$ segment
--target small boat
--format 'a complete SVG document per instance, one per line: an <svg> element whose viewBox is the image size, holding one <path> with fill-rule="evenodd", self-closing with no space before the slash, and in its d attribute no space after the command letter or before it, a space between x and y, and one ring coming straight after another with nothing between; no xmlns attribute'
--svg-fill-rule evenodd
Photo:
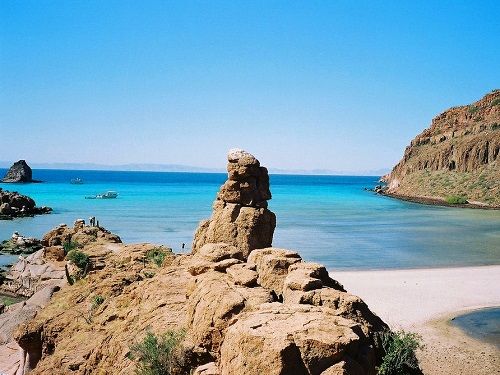
<svg viewBox="0 0 500 375"><path fill-rule="evenodd" d="M118 193L113 191L107 191L107 192L95 195L96 196L86 196L85 199L114 199L118 197Z"/></svg>
<svg viewBox="0 0 500 375"><path fill-rule="evenodd" d="M79 178L74 178L76 179L71 179L70 182L72 184L83 184L83 180Z"/></svg>

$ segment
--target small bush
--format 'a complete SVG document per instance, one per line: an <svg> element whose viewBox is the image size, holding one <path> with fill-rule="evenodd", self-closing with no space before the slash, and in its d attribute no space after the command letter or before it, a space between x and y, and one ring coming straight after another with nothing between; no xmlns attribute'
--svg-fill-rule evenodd
<svg viewBox="0 0 500 375"><path fill-rule="evenodd" d="M89 256L84 253L84 252L74 249L67 254L66 258L76 265L76 266L82 270L85 270L89 262Z"/></svg>
<svg viewBox="0 0 500 375"><path fill-rule="evenodd" d="M493 100L491 105L493 106L500 105L500 98L497 98Z"/></svg>
<svg viewBox="0 0 500 375"><path fill-rule="evenodd" d="M138 360L136 371L137 375L170 375L177 366L179 344L184 339L185 333L182 331L177 332L173 331L169 331L158 337L154 334L148 331L142 342L134 345L130 348L130 358Z"/></svg>
<svg viewBox="0 0 500 375"><path fill-rule="evenodd" d="M476 112L480 109L476 106L470 105L468 108L468 112L471 114L477 113Z"/></svg>
<svg viewBox="0 0 500 375"><path fill-rule="evenodd" d="M164 261L167 254L165 250L160 247L156 247L146 252L146 259L147 261L155 263L158 267L162 266Z"/></svg>
<svg viewBox="0 0 500 375"><path fill-rule="evenodd" d="M383 349L385 353L377 373L379 375L401 375L416 374L420 373L418 361L416 354L416 350L423 347L420 336L414 333L408 333L401 330L395 332L391 331L387 331L380 334Z"/></svg>
<svg viewBox="0 0 500 375"><path fill-rule="evenodd" d="M92 307L95 308L96 308L104 302L104 297L100 295L97 295L93 297L92 302Z"/></svg>
<svg viewBox="0 0 500 375"><path fill-rule="evenodd" d="M70 251L75 250L79 247L79 246L78 242L69 240L70 241L66 241L63 245L64 253L66 256Z"/></svg>
<svg viewBox="0 0 500 375"><path fill-rule="evenodd" d="M465 197L452 195L446 197L445 200L448 204L464 204L468 203L467 198Z"/></svg>

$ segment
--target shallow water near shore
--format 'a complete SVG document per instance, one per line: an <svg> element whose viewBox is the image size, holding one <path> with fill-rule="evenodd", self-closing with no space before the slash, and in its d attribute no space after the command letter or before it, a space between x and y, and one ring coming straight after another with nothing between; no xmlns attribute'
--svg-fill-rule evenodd
<svg viewBox="0 0 500 375"><path fill-rule="evenodd" d="M322 263L329 269L383 269L440 267L500 264L500 211L464 209L429 206L377 196L363 188L375 186L379 177L353 176L317 176L271 175L271 190L274 195L268 206L278 216L273 246L298 250L305 259ZM24 235L39 237L60 223L72 224L75 219L96 216L100 224L118 235L127 243L146 242L170 245L177 252L182 252L182 243L186 244L184 251L189 251L194 231L201 220L210 216L212 203L219 187L226 180L226 174L149 172L34 170L33 178L45 181L40 184L0 184L3 189L22 193L33 197L39 206L44 205L54 208L53 214L0 222L0 240L9 238L14 230ZM84 197L109 190L118 191L118 199L90 200ZM70 180L77 177L83 179L83 185L71 185ZM4 175L6 170L0 170L0 175Z"/></svg>
<svg viewBox="0 0 500 375"><path fill-rule="evenodd" d="M458 327L468 335L476 339L495 345L500 351L500 307L493 308L487 308L471 312L457 317L451 321L451 324Z"/></svg>

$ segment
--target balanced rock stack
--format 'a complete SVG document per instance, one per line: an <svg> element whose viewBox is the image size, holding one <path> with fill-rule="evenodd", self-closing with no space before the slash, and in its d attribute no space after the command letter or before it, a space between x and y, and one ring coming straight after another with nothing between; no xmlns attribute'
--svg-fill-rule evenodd
<svg viewBox="0 0 500 375"><path fill-rule="evenodd" d="M204 244L222 242L236 246L242 251L245 260L252 249L271 247L274 230L276 225L276 218L274 213L267 209L267 200L271 199L271 194L269 188L269 178L267 169L260 166L260 162L251 154L241 149L231 149L228 154L228 179L221 187L213 206L213 213L211 219L202 222L196 232L192 248L195 254Z"/></svg>

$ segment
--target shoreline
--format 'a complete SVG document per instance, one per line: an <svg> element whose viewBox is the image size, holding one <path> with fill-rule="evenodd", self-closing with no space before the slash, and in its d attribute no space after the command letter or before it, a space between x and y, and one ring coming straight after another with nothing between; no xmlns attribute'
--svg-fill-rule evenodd
<svg viewBox="0 0 500 375"><path fill-rule="evenodd" d="M424 374L440 375L463 374L485 375L490 374L500 374L500 351L491 344L474 339L450 323L451 318L477 309L500 306L500 265L467 267L369 271L330 271L331 277L339 281L350 292L362 298L372 310L394 329L402 329L418 333L422 336L425 347L418 354Z"/></svg>
<svg viewBox="0 0 500 375"><path fill-rule="evenodd" d="M500 210L500 206L488 206L490 205L472 203L470 202L466 204L452 204L448 203L443 199L439 198L423 197L418 196L416 197L386 192L376 192L376 194L394 199L420 204L434 206L458 208L480 209L487 210Z"/></svg>

